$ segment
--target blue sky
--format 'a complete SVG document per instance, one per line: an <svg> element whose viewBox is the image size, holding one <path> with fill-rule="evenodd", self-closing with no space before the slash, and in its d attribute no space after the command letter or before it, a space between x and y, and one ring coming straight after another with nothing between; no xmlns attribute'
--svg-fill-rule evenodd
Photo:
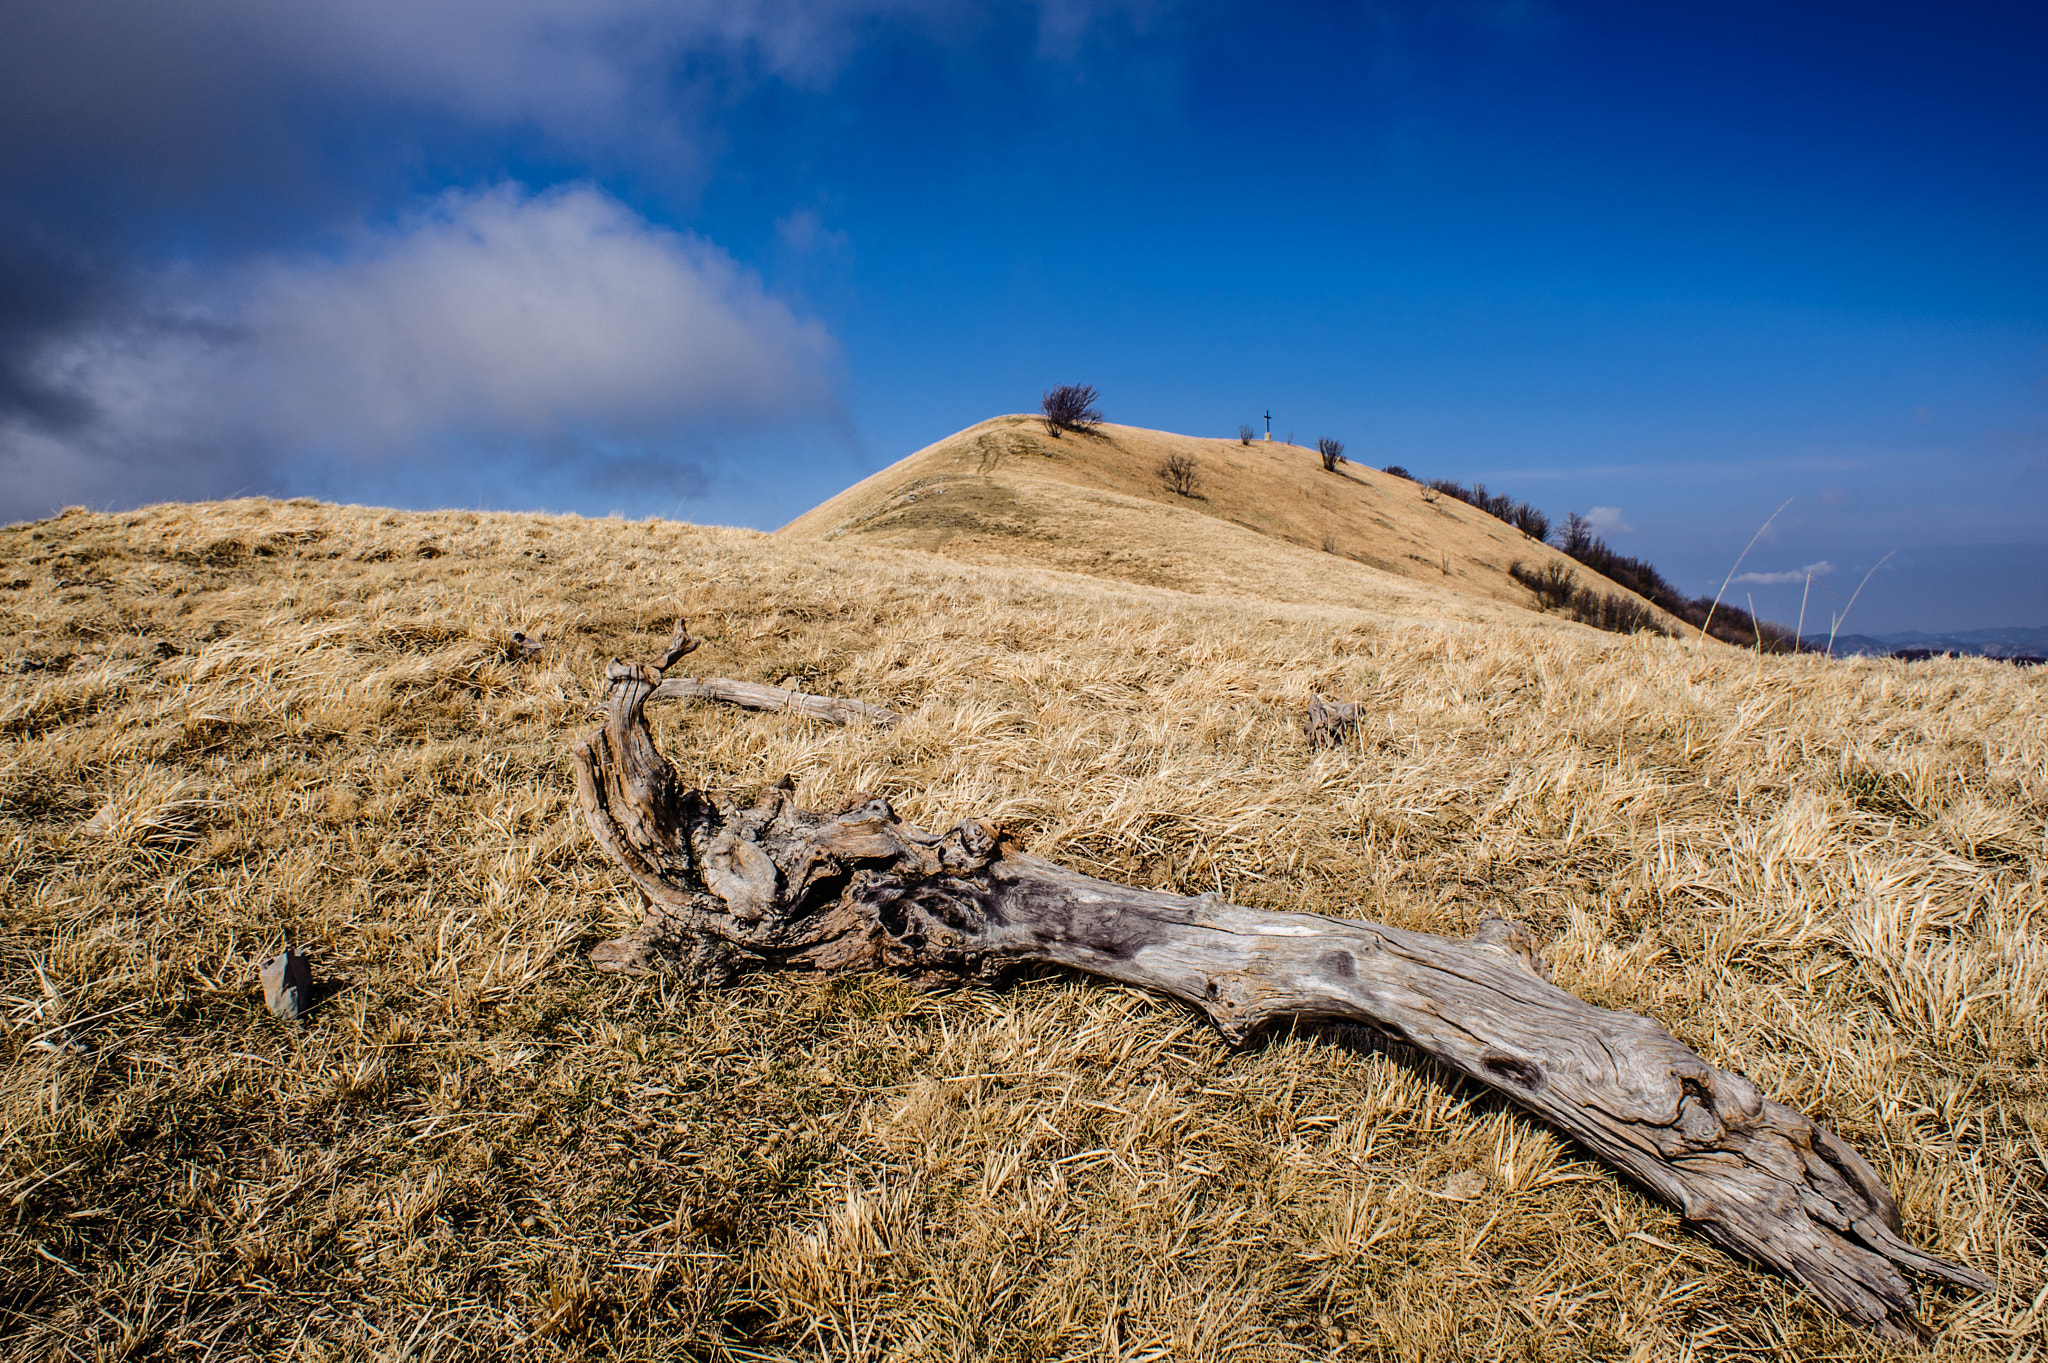
<svg viewBox="0 0 2048 1363"><path fill-rule="evenodd" d="M1814 623L1887 551L1848 625L1862 631L2048 624L2048 90L2048 12L2038 6L1044 3L577 0L308 0L304 3L16 0L0 59L0 517L257 491L375 502L654 514L773 527L874 468L1066 380L1097 384L1114 421L1220 435L1271 407L1278 433L1343 438L1355 456L1595 515L1610 542L1709 592L1772 509L1792 498L1730 592L1789 624L1811 567Z"/></svg>

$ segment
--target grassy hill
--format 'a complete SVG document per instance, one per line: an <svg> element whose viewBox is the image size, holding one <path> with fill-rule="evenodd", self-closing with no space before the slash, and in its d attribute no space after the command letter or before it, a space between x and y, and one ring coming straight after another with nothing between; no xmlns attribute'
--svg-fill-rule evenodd
<svg viewBox="0 0 2048 1363"><path fill-rule="evenodd" d="M1497 1099L1354 1033L1306 1028L1233 1051L1181 1009L1119 987L1054 974L999 989L922 996L900 981L753 975L717 992L594 974L582 953L632 925L636 905L576 819L565 753L592 722L604 659L658 654L679 611L708 642L689 668L853 696L907 713L888 731L676 703L656 717L660 741L687 779L745 789L790 773L808 804L874 791L926 826L999 815L1036 851L1129 882L1455 933L1499 912L1530 924L1562 986L1645 1013L1855 1143L1899 1195L1910 1237L1997 1277L1997 1299L1923 1293L1942 1359L2024 1358L2041 1340L2048 1207L2048 673L1981 660L1837 663L1592 631L1522 611L1497 569L1534 550L1371 474L1288 467L1300 495L1240 506L1223 465L1306 453L1200 446L1212 500L1190 507L1147 484L1142 435L1112 427L1106 454L1009 452L987 473L940 445L773 536L684 525L248 501L63 518L0 530L0 955L7 1023L0 1091L0 1352L12 1357L1494 1359L1885 1356L1793 1287L1738 1263ZM262 1013L254 964L289 934L338 992L298 1027ZM1295 717L1315 690L1367 704L1364 741L1345 752L1305 751ZM1324 523L1355 527L1381 507L1389 527L1323 552ZM505 660L513 629L548 640L537 663ZM1036 443L1014 418L956 437ZM946 491L896 496L905 470Z"/></svg>
<svg viewBox="0 0 2048 1363"><path fill-rule="evenodd" d="M1523 618L1533 595L1507 571L1518 561L1535 572L1554 564L1615 597L1641 599L1492 516L1396 475L1349 463L1327 472L1315 450L1277 442L1192 437L1112 424L1053 438L1039 418L1011 414L982 422L900 460L783 527L780 537L923 549L967 562L994 565L1030 564L1147 586L1304 604L1346 605L1400 614L1481 622ZM1159 470L1174 454L1192 459L1198 481L1192 497L1173 492ZM1654 617L1676 630L1678 623L1652 607Z"/></svg>

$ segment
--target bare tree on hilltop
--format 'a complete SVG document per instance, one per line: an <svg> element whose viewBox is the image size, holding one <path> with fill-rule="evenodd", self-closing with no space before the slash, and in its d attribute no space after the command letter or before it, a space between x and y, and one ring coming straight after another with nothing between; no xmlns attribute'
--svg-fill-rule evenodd
<svg viewBox="0 0 2048 1363"><path fill-rule="evenodd" d="M1042 397L1041 408L1048 433L1056 439L1064 429L1089 434L1104 421L1098 405L1099 394L1092 385L1062 384L1045 391Z"/></svg>
<svg viewBox="0 0 2048 1363"><path fill-rule="evenodd" d="M1345 461L1343 441L1325 437L1318 440L1317 447L1325 470L1334 472Z"/></svg>

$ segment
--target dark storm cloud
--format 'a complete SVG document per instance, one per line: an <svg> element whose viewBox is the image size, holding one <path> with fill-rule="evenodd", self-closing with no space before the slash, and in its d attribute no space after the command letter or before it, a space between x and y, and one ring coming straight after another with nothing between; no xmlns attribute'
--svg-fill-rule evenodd
<svg viewBox="0 0 2048 1363"><path fill-rule="evenodd" d="M19 225L0 221L0 421L17 420L55 431L75 429L90 418L91 408L81 395L51 385L36 374L32 361L48 336L82 322L104 290L97 271L75 253L67 255L28 238Z"/></svg>

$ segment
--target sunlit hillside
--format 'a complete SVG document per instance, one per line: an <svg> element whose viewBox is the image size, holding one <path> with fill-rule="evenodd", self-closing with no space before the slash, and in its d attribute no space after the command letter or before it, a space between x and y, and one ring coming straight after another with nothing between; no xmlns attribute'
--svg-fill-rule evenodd
<svg viewBox="0 0 2048 1363"><path fill-rule="evenodd" d="M1200 438L1111 424L1054 437L1037 417L1014 415L989 419L912 454L808 512L777 533L789 537L923 549L972 563L1037 565L1143 585L1278 601L1352 606L1475 621L1519 617L1533 595L1507 572L1518 561L1533 571L1554 564L1602 591L1637 602L1639 598L1490 515L1398 476L1348 461L1328 471L1314 449L1278 442ZM1176 454L1192 462L1193 490L1176 492L1161 471Z"/></svg>
<svg viewBox="0 0 2048 1363"><path fill-rule="evenodd" d="M1499 1098L1355 1031L1303 1028L1234 1049L1178 1005L1079 976L923 995L901 980L753 974L708 993L671 976L599 976L585 953L633 925L637 903L577 818L566 754L594 724L606 658L657 656L679 612L708 643L676 670L803 685L902 711L889 730L677 702L657 714L657 736L686 780L749 790L788 773L809 805L877 792L925 826L997 815L1035 852L1133 883L1457 934L1492 912L1530 925L1559 983L1600 1004L1639 1010L1853 1142L1899 1196L1908 1238L1994 1277L1996 1297L1923 1289L1935 1359L2038 1359L2048 1302L2048 673L1981 660L1845 663L1598 632L1527 611L1505 564L1550 551L1367 469L1325 475L1308 452L1190 441L1210 481L1202 504L1158 484L1152 435L1111 427L1102 452L1003 418L916 456L775 535L683 525L250 501L64 517L0 531L0 966L6 1021L0 1128L0 1354L16 1358L1613 1359L1891 1357L1792 1284L1735 1261ZM333 995L297 1025L263 1012L255 964L289 937ZM1313 692L1364 703L1358 742L1311 753L1297 719ZM506 656L514 630L545 642L537 660Z"/></svg>

